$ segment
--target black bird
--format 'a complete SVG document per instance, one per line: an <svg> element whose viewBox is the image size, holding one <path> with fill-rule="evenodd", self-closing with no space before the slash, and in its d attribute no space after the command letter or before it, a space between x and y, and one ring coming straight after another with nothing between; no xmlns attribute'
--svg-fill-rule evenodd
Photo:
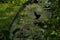
<svg viewBox="0 0 60 40"><path fill-rule="evenodd" d="M35 19L40 19L38 18L42 15L38 15L35 11L34 14L36 17Z"/></svg>
<svg viewBox="0 0 60 40"><path fill-rule="evenodd" d="M27 0L30 1L31 5L33 3L38 3L38 0Z"/></svg>
<svg viewBox="0 0 60 40"><path fill-rule="evenodd" d="M34 3L38 3L38 0L34 0Z"/></svg>

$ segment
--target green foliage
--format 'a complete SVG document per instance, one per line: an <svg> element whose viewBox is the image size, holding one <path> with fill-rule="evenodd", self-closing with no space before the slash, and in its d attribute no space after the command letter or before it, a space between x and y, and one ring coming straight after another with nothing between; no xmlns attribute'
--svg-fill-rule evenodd
<svg viewBox="0 0 60 40"><path fill-rule="evenodd" d="M24 37L24 35L28 34L29 36L26 36L25 38L21 38L22 40L33 40L34 39L34 40L44 40L45 38L46 40L60 40L60 5L59 2L60 2L59 0L51 0L52 3L52 5L51 5L51 10L52 10L52 17L47 21L42 24L46 24L42 26L41 25L38 25L39 23L37 23L36 25L34 24L31 25L31 22L32 20L30 21L30 19L29 19L30 17L27 14L24 14L24 13L27 13L23 10L21 14L20 13L16 21L15 21L15 23L14 23L11 31L13 32L13 30L15 30L17 27L21 29L25 24L30 24L30 25L28 25L30 27L30 30L27 33L23 32L23 34L24 34L23 37ZM15 35L11 35L9 31L6 30L8 28L8 26L15 14L15 13L19 7L20 6L27 0L0 0L0 3L2 3L2 4L0 4L0 29L2 29L2 30L0 30L0 31L2 31L2 33L4 35L5 38L4 40L6 39L6 40L9 40L14 38L14 39L18 39L15 37ZM32 8L29 5L28 8L31 10ZM40 3L42 3L42 0L39 0ZM35 7L35 5L31 5ZM13 36L11 38L8 37ZM19 33L17 32L19 34L21 30L20 30ZM3 29L5 29L4 31ZM43 1L44 2L44 0ZM6 3L4 4L4 3ZM40 5L40 6L42 6ZM24 18L22 19L22 18ZM37 6L36 6L37 7ZM29 21L30 21L30 22ZM34 21L35 22L35 21ZM1 33L1 32L0 32ZM17 36L18 36L18 35ZM1 36L0 36L1 37ZM15 37L15 38L14 37Z"/></svg>

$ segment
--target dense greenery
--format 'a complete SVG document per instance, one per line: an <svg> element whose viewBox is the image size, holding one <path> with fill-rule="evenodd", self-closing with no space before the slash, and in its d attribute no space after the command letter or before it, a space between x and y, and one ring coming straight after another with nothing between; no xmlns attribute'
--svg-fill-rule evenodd
<svg viewBox="0 0 60 40"><path fill-rule="evenodd" d="M40 13L43 13L45 11L43 7L42 8L42 4L43 6L45 1L43 0L44 1L40 0L39 1L38 6L37 4L33 4L28 6L23 10L22 11L18 16L18 17L15 21L11 29L11 33L12 32L14 33L12 34L7 30L5 30L9 28L8 27L15 14L19 8L21 6L22 6L23 3L27 1L25 0L0 0L0 40L14 40L12 39L17 40L60 40L60 3L59 5L60 0L51 0L51 10L50 10L52 13L51 19L50 17L46 22L43 18L44 22L42 21L40 21L41 19L39 21L34 19L36 17L34 16L33 15L32 12L32 10L33 12L35 8L39 8L39 7L43 9L44 10ZM31 13L30 17L29 15L26 14L30 12ZM32 18L31 15L33 16L33 17ZM43 5L42 3L43 1ZM44 15L43 17L45 17ZM17 29L17 33L16 31ZM28 10L27 11L27 9L28 9ZM36 9L36 11L37 11L37 10ZM32 19L33 19L33 20L32 21ZM33 23L32 24L32 22L33 22ZM25 28L24 29L24 27L25 27ZM27 27L28 27L28 28L27 29ZM16 30L15 31L15 29L16 29ZM18 29L19 29L19 30L18 31ZM13 34L14 34L14 35L13 36ZM17 39L17 37L18 37L18 38Z"/></svg>

